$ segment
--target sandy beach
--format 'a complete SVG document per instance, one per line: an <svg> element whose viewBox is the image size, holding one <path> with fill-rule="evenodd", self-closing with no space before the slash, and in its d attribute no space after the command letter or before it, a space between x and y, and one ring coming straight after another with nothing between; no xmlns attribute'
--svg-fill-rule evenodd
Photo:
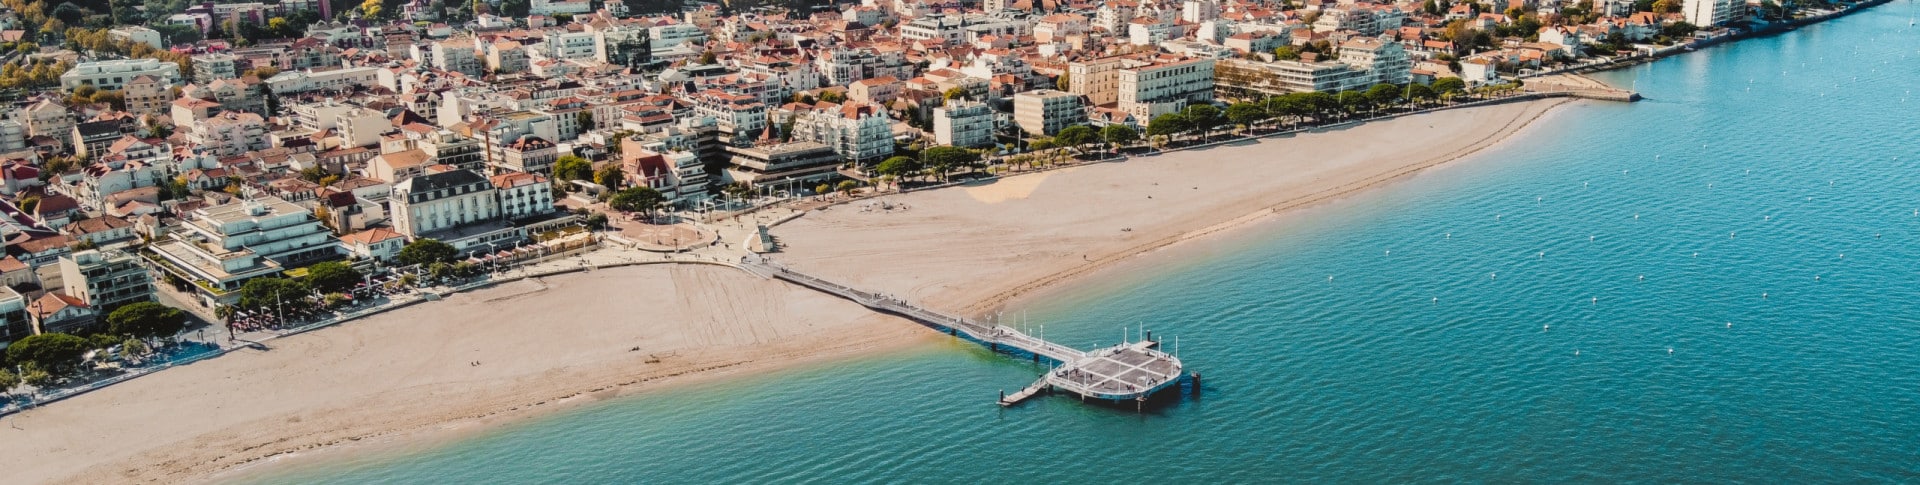
<svg viewBox="0 0 1920 485"><path fill-rule="evenodd" d="M859 287L882 289L931 306L983 315L1015 297L1142 253L1256 221L1285 210L1331 200L1494 146L1567 100L1545 100L1430 113L1339 129L1137 158L1121 163L1098 164L1013 177L977 186L916 192L885 198L907 210L863 211L853 204L811 214L776 229L785 252L773 256L792 267Z"/></svg>
<svg viewBox="0 0 1920 485"><path fill-rule="evenodd" d="M510 283L320 331L270 342L271 350L235 354L159 373L5 419L0 459L9 483L101 483L198 481L214 473L265 458L376 438L484 427L668 383L768 370L818 360L937 342L938 334L914 323L866 311L853 303L720 267L655 264Z"/></svg>
<svg viewBox="0 0 1920 485"><path fill-rule="evenodd" d="M869 312L853 303L721 267L656 265L614 269L506 284L275 342L271 350L245 352L174 369L8 418L0 430L0 465L12 483L186 482L293 453L376 439L416 439L484 427L676 382L744 374L940 342L947 337L912 322ZM951 310L982 314L1013 298L1140 254L1398 179L1499 143L1566 100L1548 100L1431 113L1333 130L1017 176L973 186L886 196L886 200L907 209L862 211L858 202L808 214L773 230L783 250L772 257L798 269Z"/></svg>

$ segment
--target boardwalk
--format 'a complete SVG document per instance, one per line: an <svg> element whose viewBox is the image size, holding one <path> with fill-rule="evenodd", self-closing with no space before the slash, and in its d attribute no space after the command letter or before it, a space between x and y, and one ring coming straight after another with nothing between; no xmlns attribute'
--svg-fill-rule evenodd
<svg viewBox="0 0 1920 485"><path fill-rule="evenodd" d="M1002 405L1010 405L1050 389L1066 390L1086 398L1113 400L1141 400L1154 392L1178 382L1182 374L1182 366L1177 357L1157 350L1157 342L1148 340L1088 351L1083 351L1041 339L1007 326L983 323L914 305L900 298L861 290L794 271L777 264L750 256L740 264L744 270L765 277L783 280L850 300L874 310L894 314L961 335L998 349L1002 347L1048 358L1059 364L1033 384L1001 400Z"/></svg>

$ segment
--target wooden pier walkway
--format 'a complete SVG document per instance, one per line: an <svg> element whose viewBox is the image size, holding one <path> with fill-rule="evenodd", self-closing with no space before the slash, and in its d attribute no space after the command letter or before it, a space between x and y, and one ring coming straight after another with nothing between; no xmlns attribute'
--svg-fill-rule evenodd
<svg viewBox="0 0 1920 485"><path fill-rule="evenodd" d="M1044 340L1007 326L980 322L914 305L899 297L864 291L792 270L773 262L751 257L739 264L742 269L763 277L786 281L853 301L874 310L897 315L968 337L997 349L1001 346L1048 358L1059 364L1034 383L1011 395L1002 395L1001 405L1012 405L1050 388L1067 390L1088 398L1111 400L1142 399L1156 391L1178 382L1182 375L1182 366L1177 357L1157 350L1157 341L1145 340L1088 351L1083 351Z"/></svg>

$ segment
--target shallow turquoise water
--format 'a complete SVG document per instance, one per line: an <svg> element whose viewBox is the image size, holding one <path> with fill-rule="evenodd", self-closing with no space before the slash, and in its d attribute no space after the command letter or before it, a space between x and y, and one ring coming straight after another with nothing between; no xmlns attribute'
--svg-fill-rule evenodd
<svg viewBox="0 0 1920 485"><path fill-rule="evenodd" d="M1005 410L991 404L996 392L1030 383L1038 368L967 344L621 400L507 429L449 446L291 469L263 483L978 482L1011 479L1080 483L1144 480L1175 482L1633 481L1692 482L1908 482L1920 480L1920 263L1920 135L1915 131L1920 83L1920 28L1908 28L1909 1L1780 36L1745 41L1606 76L1647 94L1648 102L1566 108L1517 142L1405 183L1299 213L1205 258L1084 288L1027 312L1050 336L1078 346L1114 342L1122 326L1145 320L1160 335L1180 335L1182 359L1207 376L1202 396L1173 398L1143 414L1053 397Z"/></svg>

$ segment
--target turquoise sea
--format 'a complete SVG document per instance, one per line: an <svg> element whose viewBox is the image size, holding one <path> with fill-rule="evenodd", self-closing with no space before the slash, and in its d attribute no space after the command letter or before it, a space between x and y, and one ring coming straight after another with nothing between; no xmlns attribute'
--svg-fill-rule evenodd
<svg viewBox="0 0 1920 485"><path fill-rule="evenodd" d="M1909 27L1911 0L1785 34L1713 48L1601 77L1647 95L1633 105L1590 103L1564 109L1515 142L1401 183L1288 216L1201 256L1067 292L1025 313L1052 338L1083 346L1115 342L1123 327L1144 321L1160 335L1179 335L1183 360L1205 376L1202 395L1173 397L1142 413L1053 397L1002 410L995 394L1031 383L1039 368L965 343L617 400L430 448L298 466L255 481L263 483L748 483L776 482L1056 483L1355 482L1920 482L1920 110L1920 27Z"/></svg>

